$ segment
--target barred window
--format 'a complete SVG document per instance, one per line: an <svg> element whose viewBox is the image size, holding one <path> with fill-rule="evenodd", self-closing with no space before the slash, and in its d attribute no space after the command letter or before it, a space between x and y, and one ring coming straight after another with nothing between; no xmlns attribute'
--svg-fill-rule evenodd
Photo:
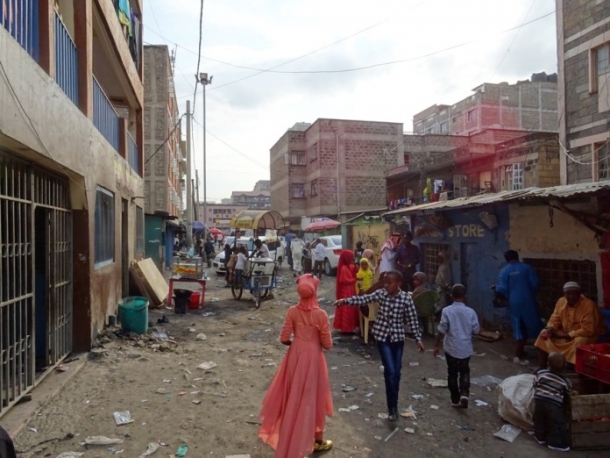
<svg viewBox="0 0 610 458"><path fill-rule="evenodd" d="M114 194L102 187L97 187L95 213L95 266L100 267L114 262L115 240L115 209Z"/></svg>
<svg viewBox="0 0 610 458"><path fill-rule="evenodd" d="M294 198L302 199L306 198L305 184L297 184L295 183L291 185L291 197Z"/></svg>
<svg viewBox="0 0 610 458"><path fill-rule="evenodd" d="M441 252L450 253L450 244L427 243L423 243L420 245L421 249L420 253L421 259L419 269L425 273L429 282L434 282L440 265L438 254Z"/></svg>

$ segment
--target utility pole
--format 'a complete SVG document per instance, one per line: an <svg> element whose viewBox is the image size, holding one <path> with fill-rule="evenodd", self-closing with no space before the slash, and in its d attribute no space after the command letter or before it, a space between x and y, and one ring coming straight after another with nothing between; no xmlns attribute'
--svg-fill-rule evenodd
<svg viewBox="0 0 610 458"><path fill-rule="evenodd" d="M193 216L192 184L191 177L192 158L191 145L191 111L190 113L191 106L190 101L186 101L186 118L187 156L187 216L186 214L187 244L189 247L193 246L192 234Z"/></svg>
<svg viewBox="0 0 610 458"><path fill-rule="evenodd" d="M206 86L212 83L213 76L208 77L208 73L200 73L200 82L203 87L203 213L207 218L207 186L206 153L206 130L207 126L206 111Z"/></svg>

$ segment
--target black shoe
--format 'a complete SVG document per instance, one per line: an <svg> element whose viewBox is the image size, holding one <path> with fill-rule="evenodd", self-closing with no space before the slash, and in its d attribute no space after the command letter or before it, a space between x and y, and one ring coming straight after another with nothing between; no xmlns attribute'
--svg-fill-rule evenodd
<svg viewBox="0 0 610 458"><path fill-rule="evenodd" d="M389 410L388 419L391 422L396 422L398 419L398 412L397 408L392 408Z"/></svg>

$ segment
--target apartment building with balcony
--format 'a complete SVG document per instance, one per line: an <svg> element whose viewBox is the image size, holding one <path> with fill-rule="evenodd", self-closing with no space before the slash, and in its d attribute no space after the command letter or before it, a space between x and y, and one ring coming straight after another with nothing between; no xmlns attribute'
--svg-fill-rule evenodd
<svg viewBox="0 0 610 458"><path fill-rule="evenodd" d="M129 0L120 11L112 0L3 0L0 4L0 216L0 244L3 254L0 260L0 353L5 356L0 361L0 416L33 387L42 368L56 366L69 352L87 350L109 316L116 314L118 301L129 294L129 263L144 253L144 219L142 151L143 140L142 117L143 101L141 32L142 0Z"/></svg>
<svg viewBox="0 0 610 458"><path fill-rule="evenodd" d="M403 124L399 123L329 119L318 119L313 124L297 123L284 134L270 150L271 180L271 209L280 212L293 229L301 229L301 218L330 217L335 219L350 212L375 210L385 208L386 185L384 172L404 164Z"/></svg>
<svg viewBox="0 0 610 458"><path fill-rule="evenodd" d="M233 217L242 211L250 209L247 205L241 205L230 203L227 204L223 203L212 203L208 202L206 206L202 203L199 204L198 221L199 221L209 228L216 228L222 230L227 236L231 231L230 222ZM204 209L208 213L204 215Z"/></svg>
<svg viewBox="0 0 610 458"><path fill-rule="evenodd" d="M182 193L186 171L186 152L181 146L181 138L179 111L174 84L173 68L169 48L164 45L145 45L144 50L144 80L145 84L144 99L144 194L145 200L146 256L152 258L160 269L171 266L174 236L180 230L183 208Z"/></svg>

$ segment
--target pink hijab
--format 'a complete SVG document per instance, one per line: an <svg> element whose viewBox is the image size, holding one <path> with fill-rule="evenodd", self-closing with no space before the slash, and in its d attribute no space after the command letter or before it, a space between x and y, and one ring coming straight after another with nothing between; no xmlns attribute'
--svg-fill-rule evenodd
<svg viewBox="0 0 610 458"><path fill-rule="evenodd" d="M297 280L297 291L300 297L300 301L296 306L302 310L309 311L319 308L319 305L317 299L317 293L319 282L318 278L310 274L301 275Z"/></svg>

